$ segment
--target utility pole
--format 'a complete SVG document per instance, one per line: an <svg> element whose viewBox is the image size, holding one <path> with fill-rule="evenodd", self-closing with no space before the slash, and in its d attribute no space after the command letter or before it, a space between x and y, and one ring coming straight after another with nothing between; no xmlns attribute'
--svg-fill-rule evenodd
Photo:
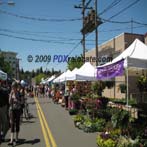
<svg viewBox="0 0 147 147"><path fill-rule="evenodd" d="M82 17L83 23L83 27L84 29L84 25L85 11L85 0L83 0L82 3ZM85 33L83 33L83 37L82 41L83 47L83 56L85 62Z"/></svg>
<svg viewBox="0 0 147 147"><path fill-rule="evenodd" d="M83 44L83 56L85 60L85 35L94 31L95 29L95 36L96 34L95 40L96 38L95 42L96 52L96 66L98 66L98 27L101 23L102 25L102 22L100 18L98 17L97 12L97 0L94 1L95 9L91 8L93 7L88 7L88 6L92 0L89 0L85 5L85 0L82 0L82 6L75 6L75 8L82 8L82 12L83 24L83 29L82 27L81 32L83 36L82 42ZM85 18L85 9L91 9L87 16Z"/></svg>
<svg viewBox="0 0 147 147"><path fill-rule="evenodd" d="M99 59L98 50L98 27L96 27L95 30L95 41L96 55L96 66L100 65L99 64L98 59ZM97 24L97 0L95 0L95 27Z"/></svg>
<svg viewBox="0 0 147 147"><path fill-rule="evenodd" d="M82 7L81 5L77 6L73 6L76 8L78 8L82 9L82 25L84 29L85 25L85 10L87 9L91 9L93 8L89 7L88 6L91 1L92 0L88 0L90 1L85 4L85 1L87 0L82 0ZM82 32L82 37L83 35L81 42L83 46L83 59L85 59L85 49L86 51L85 44L85 35L87 34L83 33Z"/></svg>
<svg viewBox="0 0 147 147"><path fill-rule="evenodd" d="M19 61L22 59L17 58L16 61L16 79L19 80L20 80L20 76L19 65Z"/></svg>

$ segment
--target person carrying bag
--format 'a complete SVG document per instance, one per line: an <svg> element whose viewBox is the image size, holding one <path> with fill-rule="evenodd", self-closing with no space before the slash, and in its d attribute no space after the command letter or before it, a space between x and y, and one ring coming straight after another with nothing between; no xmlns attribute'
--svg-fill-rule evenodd
<svg viewBox="0 0 147 147"><path fill-rule="evenodd" d="M10 104L9 110L10 124L11 132L10 143L9 141L8 145L13 145L14 141L14 132L16 132L16 137L15 141L17 144L18 140L18 136L20 129L20 123L21 107L21 99L20 92L18 90L18 84L17 82L13 82L12 85L12 89L9 96L9 106Z"/></svg>

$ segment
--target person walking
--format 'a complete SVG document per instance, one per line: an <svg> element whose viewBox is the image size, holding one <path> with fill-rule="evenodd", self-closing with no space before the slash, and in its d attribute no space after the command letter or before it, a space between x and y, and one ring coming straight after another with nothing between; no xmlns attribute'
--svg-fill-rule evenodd
<svg viewBox="0 0 147 147"><path fill-rule="evenodd" d="M18 137L20 129L20 123L21 107L21 99L20 92L18 90L18 83L14 81L12 84L11 89L12 87L9 97L9 105L10 105L9 109L10 125L11 130L10 139L10 143L9 141L8 145L13 145L14 141L14 132L16 132L16 137L15 141L17 144L18 140Z"/></svg>
<svg viewBox="0 0 147 147"><path fill-rule="evenodd" d="M65 105L66 111L68 108L68 101L70 93L68 88L67 90L66 88L65 94L64 92Z"/></svg>
<svg viewBox="0 0 147 147"><path fill-rule="evenodd" d="M19 84L18 82L18 89L17 89L20 97L21 107L20 112L21 112L20 116L21 120L20 122L22 122L23 116L23 111L25 104L25 92L26 94L25 89L25 83L24 85L21 81Z"/></svg>

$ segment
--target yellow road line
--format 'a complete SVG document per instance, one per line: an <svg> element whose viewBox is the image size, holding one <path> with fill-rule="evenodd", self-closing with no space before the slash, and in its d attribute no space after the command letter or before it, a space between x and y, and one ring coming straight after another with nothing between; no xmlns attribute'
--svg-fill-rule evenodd
<svg viewBox="0 0 147 147"><path fill-rule="evenodd" d="M41 115L39 111L39 106L38 105L37 102L36 102L36 107L37 107L38 118L39 117L40 123L41 124L41 128L42 128L43 136L44 136L44 139L46 144L46 147L50 147L49 140L48 139L47 133L45 129L44 124L43 124L43 121L41 117ZM36 101L36 100L35 100Z"/></svg>
<svg viewBox="0 0 147 147"><path fill-rule="evenodd" d="M47 123L47 121L41 107L37 98L38 97L35 98L37 103L42 117L45 127L47 130L48 135L50 139L52 146L53 147L57 147L56 143L50 129Z"/></svg>
<svg viewBox="0 0 147 147"><path fill-rule="evenodd" d="M54 139L50 129L47 123L46 119L42 110L40 106L40 104L39 107L41 111L40 111L45 124L45 126L47 130L47 132L51 141L53 147L57 147L57 146ZM39 101L37 99L38 103L39 104Z"/></svg>

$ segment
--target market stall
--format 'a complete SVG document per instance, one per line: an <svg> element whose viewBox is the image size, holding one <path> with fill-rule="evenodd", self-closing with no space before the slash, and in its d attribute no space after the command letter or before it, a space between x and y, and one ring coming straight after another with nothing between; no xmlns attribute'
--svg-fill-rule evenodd
<svg viewBox="0 0 147 147"><path fill-rule="evenodd" d="M132 68L143 69L147 69L147 45L146 45L138 39L135 39L133 43L125 50L118 56L111 61L113 62L109 62L101 66L98 66L97 69L97 79L99 80L111 78L122 75L124 71L123 69L127 70L126 71L127 85L127 106L128 104L128 95L129 91L128 86L128 69Z"/></svg>

